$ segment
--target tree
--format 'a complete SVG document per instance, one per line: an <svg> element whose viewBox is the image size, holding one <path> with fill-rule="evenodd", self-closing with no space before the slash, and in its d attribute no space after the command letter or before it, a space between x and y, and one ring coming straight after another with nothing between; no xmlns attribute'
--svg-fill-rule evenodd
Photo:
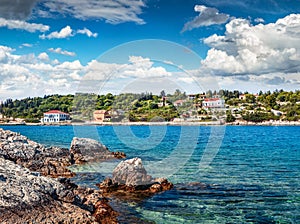
<svg viewBox="0 0 300 224"><path fill-rule="evenodd" d="M274 94L271 94L267 95L267 96L265 100L266 105L272 108L273 108L277 105L276 100L276 98Z"/></svg>
<svg viewBox="0 0 300 224"><path fill-rule="evenodd" d="M229 123L234 122L236 119L232 114L230 110L229 109L226 113L226 122Z"/></svg>
<svg viewBox="0 0 300 224"><path fill-rule="evenodd" d="M211 90L209 90L206 92L206 96L209 98L211 98L213 94Z"/></svg>
<svg viewBox="0 0 300 224"><path fill-rule="evenodd" d="M246 102L249 103L255 103L256 99L254 95L252 94L246 94Z"/></svg>
<svg viewBox="0 0 300 224"><path fill-rule="evenodd" d="M165 91L163 89L160 93L160 97L165 97L166 95Z"/></svg>

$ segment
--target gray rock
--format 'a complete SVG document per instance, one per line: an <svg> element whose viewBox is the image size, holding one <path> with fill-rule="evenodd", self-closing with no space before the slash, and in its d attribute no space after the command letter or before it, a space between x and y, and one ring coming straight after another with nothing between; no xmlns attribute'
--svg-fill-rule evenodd
<svg viewBox="0 0 300 224"><path fill-rule="evenodd" d="M71 177L76 175L65 167L71 165L71 159L69 151L70 150L57 147L45 147L40 144L30 140L28 138L17 133L0 129L0 157L14 162L23 166L30 169L31 171L35 171L39 172L43 175L48 175L54 177L63 176L67 177Z"/></svg>
<svg viewBox="0 0 300 224"><path fill-rule="evenodd" d="M14 223L70 223L117 223L117 213L110 207L100 191L87 188L81 188L71 182L66 178L51 179L45 176L57 177L62 176L69 177L74 174L65 167L71 165L71 158L69 150L56 147L45 147L19 134L13 132L0 129L0 223L5 223L9 224Z"/></svg>
<svg viewBox="0 0 300 224"><path fill-rule="evenodd" d="M147 175L147 172L144 167L140 158L135 158L127 160L126 160L119 163L115 169L113 170L113 174L112 181L119 184L124 184L128 186L132 186L145 185L151 184L153 182L153 178L151 176Z"/></svg>
<svg viewBox="0 0 300 224"><path fill-rule="evenodd" d="M123 158L126 156L124 153L116 152L110 152L105 145L104 145L97 141L93 139L85 138L80 138L74 137L71 143L70 150L71 156L74 164L80 164L88 162L111 159L119 158Z"/></svg>
<svg viewBox="0 0 300 224"><path fill-rule="evenodd" d="M64 178L59 183L57 180L42 176L37 176L33 174L27 169L10 161L0 158L0 223L5 223L9 224L14 223L92 223L117 223L116 218L116 214L99 191L93 189L83 188L79 188Z"/></svg>

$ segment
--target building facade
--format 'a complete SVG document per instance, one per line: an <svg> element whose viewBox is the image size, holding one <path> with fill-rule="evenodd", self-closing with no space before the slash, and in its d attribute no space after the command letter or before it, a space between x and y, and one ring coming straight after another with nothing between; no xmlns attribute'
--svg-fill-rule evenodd
<svg viewBox="0 0 300 224"><path fill-rule="evenodd" d="M45 123L56 123L70 120L70 114L62 112L63 111L55 110L51 110L49 111L44 113L44 115L42 119L42 122Z"/></svg>
<svg viewBox="0 0 300 224"><path fill-rule="evenodd" d="M207 98L202 102L202 106L205 108L224 108L225 106L225 100L221 98Z"/></svg>
<svg viewBox="0 0 300 224"><path fill-rule="evenodd" d="M93 115L94 121L99 122L110 121L111 118L111 114L110 116L109 111L105 110L95 110L93 113Z"/></svg>

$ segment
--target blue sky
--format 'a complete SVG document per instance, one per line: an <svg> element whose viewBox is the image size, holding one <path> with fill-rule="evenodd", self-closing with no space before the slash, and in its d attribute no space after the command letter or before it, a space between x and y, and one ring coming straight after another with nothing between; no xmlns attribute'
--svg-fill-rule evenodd
<svg viewBox="0 0 300 224"><path fill-rule="evenodd" d="M151 91L157 93L162 89L172 92L176 87L189 93L221 88L254 92L278 89L294 90L299 89L300 79L300 1L287 0L283 1L265 0L249 1L245 0L233 1L209 0L91 0L53 0L47 1L29 0L25 1L13 0L0 0L0 100L57 93L61 94L74 93L80 91L92 91L100 93L110 92L114 93L125 92Z"/></svg>

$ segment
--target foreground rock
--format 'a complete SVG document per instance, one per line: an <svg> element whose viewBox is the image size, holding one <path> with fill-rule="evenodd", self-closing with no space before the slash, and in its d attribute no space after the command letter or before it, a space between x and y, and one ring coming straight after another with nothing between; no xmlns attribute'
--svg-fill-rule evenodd
<svg viewBox="0 0 300 224"><path fill-rule="evenodd" d="M102 197L100 192L92 189L80 188L73 184L64 178L59 181L46 177L33 175L29 170L18 165L10 161L0 158L0 223L117 223L116 216L117 215L107 203L106 199Z"/></svg>
<svg viewBox="0 0 300 224"><path fill-rule="evenodd" d="M70 183L68 179L63 178L59 178L58 181L47 177L71 177L76 175L67 168L74 163L73 157L79 156L75 151L71 154L68 149L53 147L46 147L28 139L28 138L17 133L0 129L0 223L117 223L116 218L117 215L109 205L99 190L78 187L77 185Z"/></svg>
<svg viewBox="0 0 300 224"><path fill-rule="evenodd" d="M101 183L97 185L106 195L115 195L125 199L135 200L139 200L152 195L159 192L170 190L174 185L164 178L154 178L148 175L144 167L140 158L134 158L120 162L118 166L114 170L112 179L108 178Z"/></svg>
<svg viewBox="0 0 300 224"><path fill-rule="evenodd" d="M80 138L74 137L71 143L70 151L72 159L73 160L75 164L82 164L87 162L102 161L100 160L116 159L125 158L126 156L124 153L120 152L110 152L107 148L107 147L95 140L87 138Z"/></svg>
<svg viewBox="0 0 300 224"><path fill-rule="evenodd" d="M123 184L128 185L126 186L131 186L148 185L152 183L153 179L150 175L147 175L147 172L144 167L140 158L134 158L132 159L126 160L119 163L117 167L113 170L113 176L112 180L114 183Z"/></svg>
<svg viewBox="0 0 300 224"><path fill-rule="evenodd" d="M59 177L57 176L71 177L75 175L75 174L65 167L72 165L71 163L69 151L70 150L56 147L45 147L42 145L28 139L28 138L17 133L0 129L0 157L14 162L23 166L33 171L40 172L43 176Z"/></svg>
<svg viewBox="0 0 300 224"><path fill-rule="evenodd" d="M76 164L80 164L88 162L111 159L125 158L125 154L121 152L110 152L107 147L92 139L82 138L74 138L71 145L70 150L57 147L46 147L40 144L30 140L28 138L17 133L0 129L0 157L14 162L27 168L33 171L41 173L41 175L55 177L72 177L76 175L66 167Z"/></svg>

